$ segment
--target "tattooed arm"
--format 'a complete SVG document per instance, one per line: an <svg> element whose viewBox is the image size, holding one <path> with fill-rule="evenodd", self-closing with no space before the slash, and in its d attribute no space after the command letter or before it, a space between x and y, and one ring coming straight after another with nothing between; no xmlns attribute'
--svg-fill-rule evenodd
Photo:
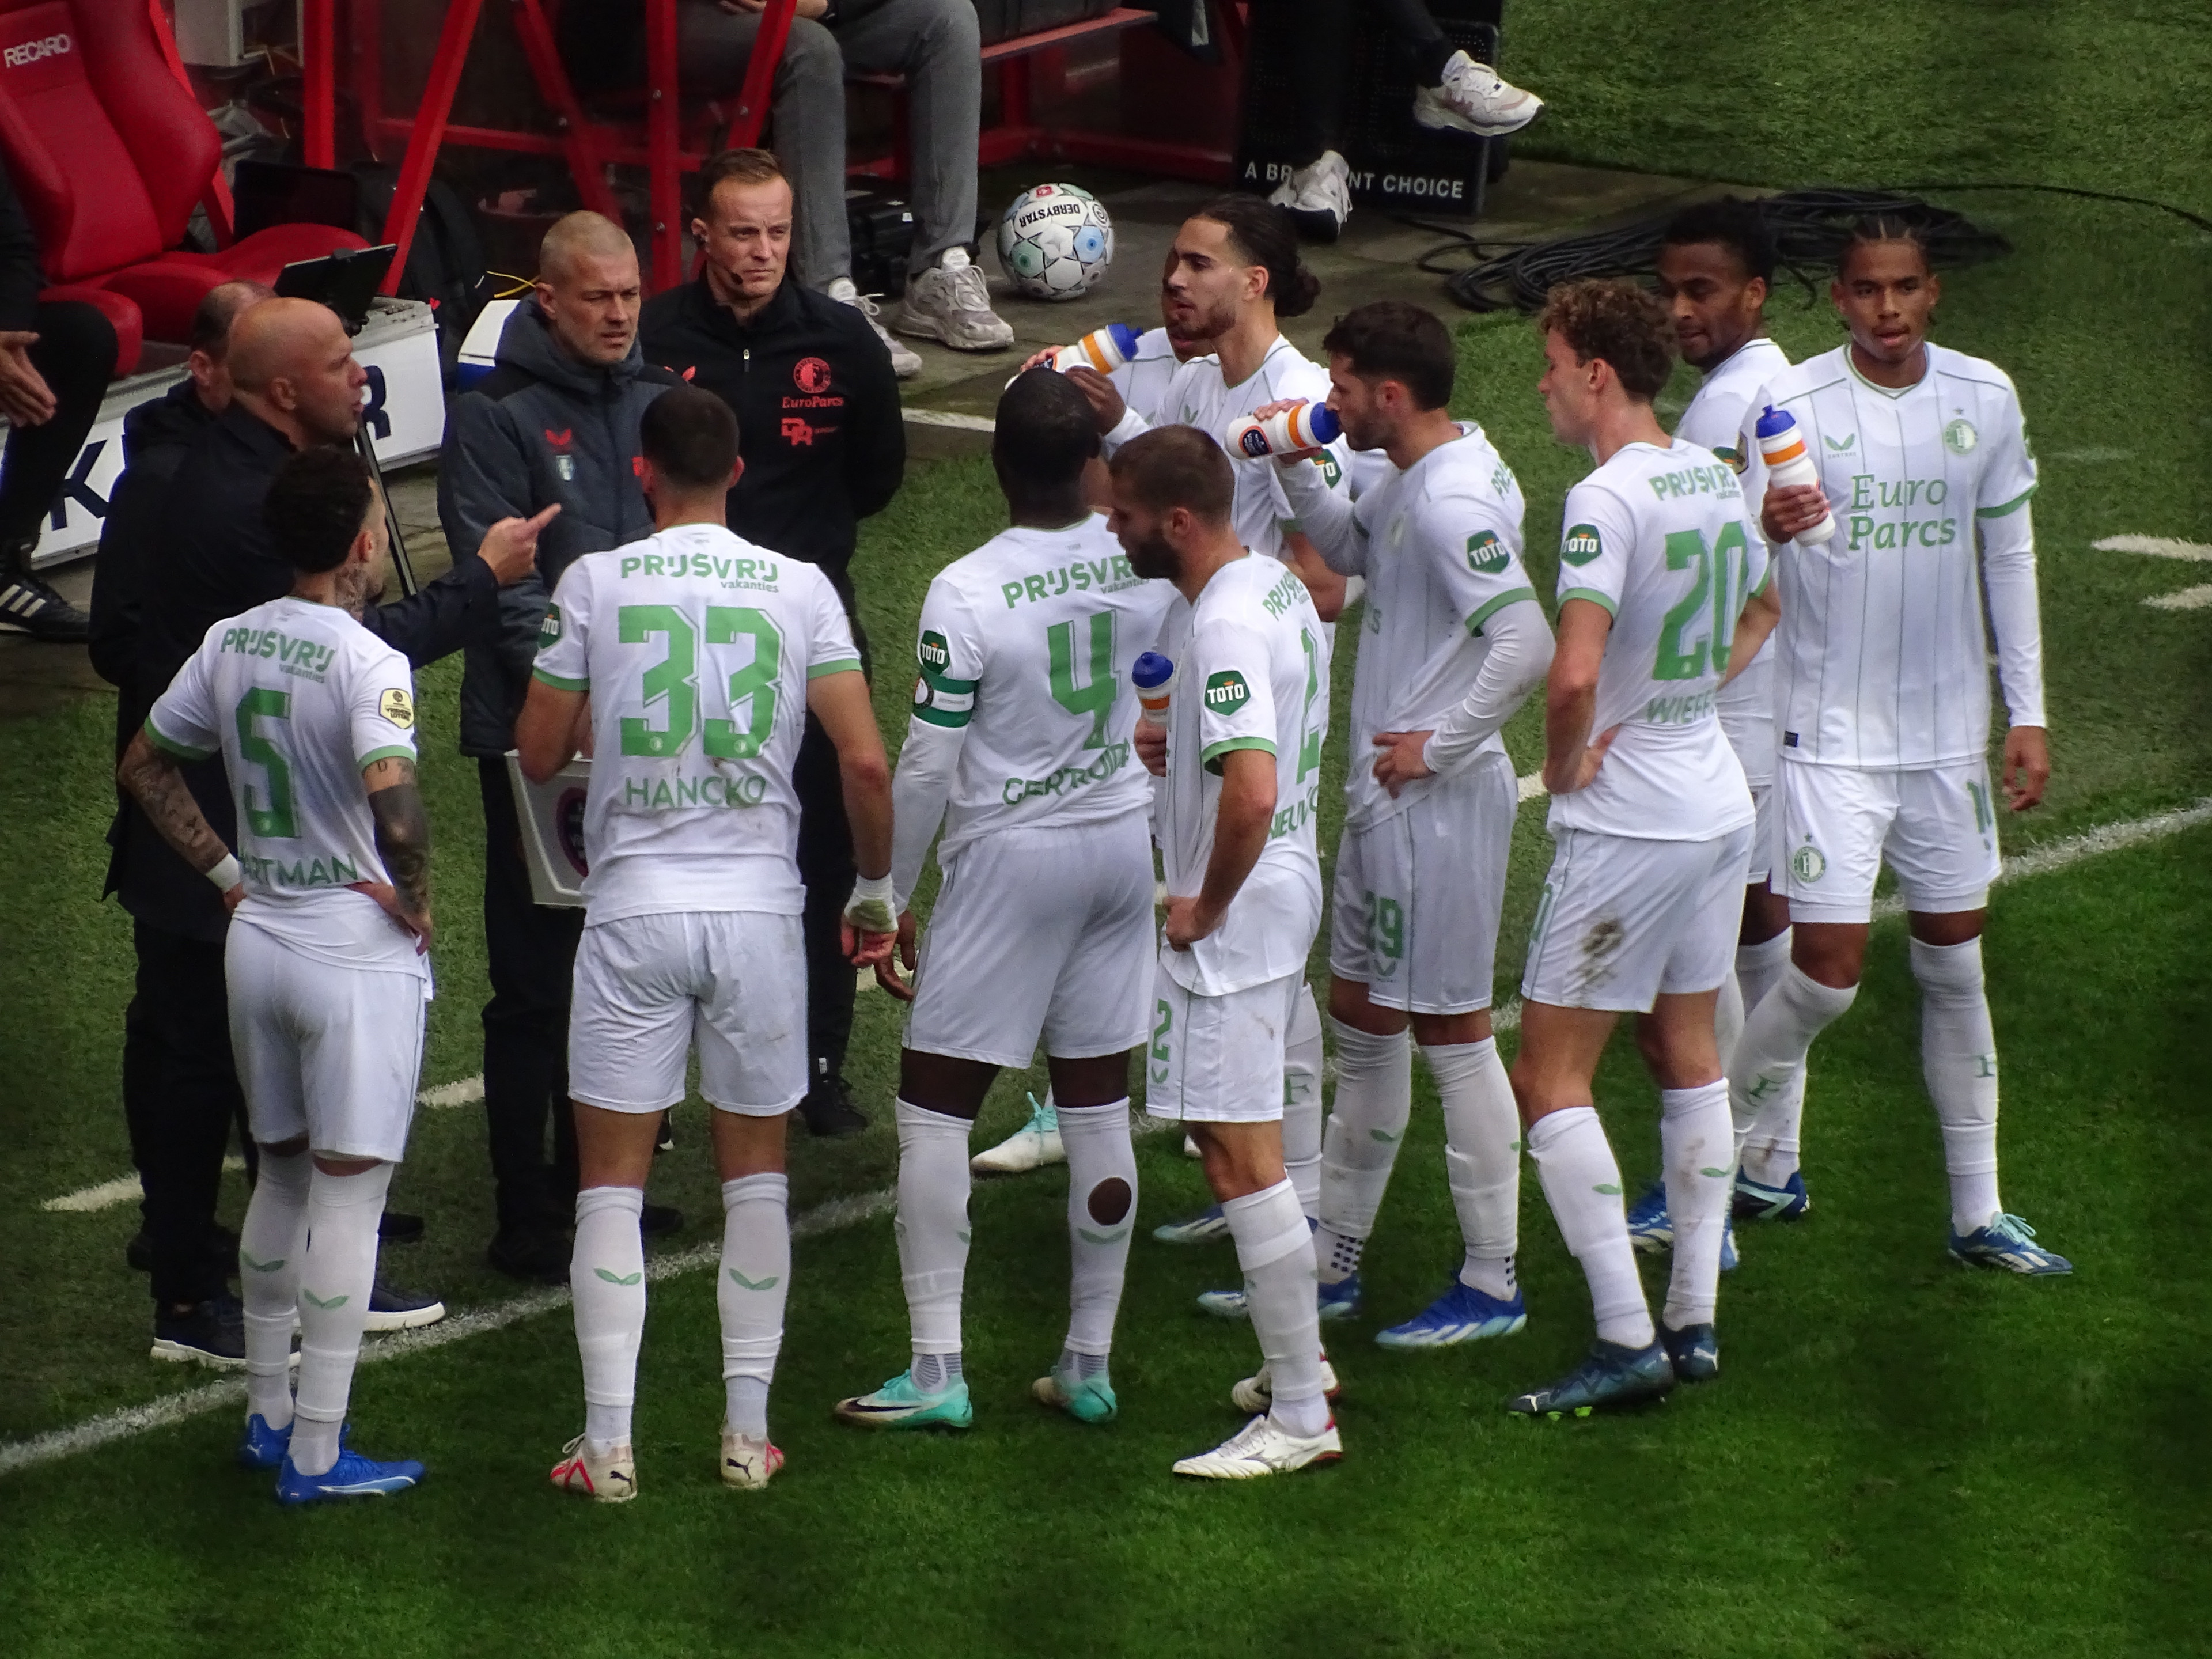
<svg viewBox="0 0 2212 1659"><path fill-rule="evenodd" d="M362 777L374 822L375 843L391 880L387 884L362 883L353 886L377 900L398 926L415 938L418 954L429 950L433 932L430 911L430 831L413 763L404 759L384 757L364 768Z"/></svg>
<svg viewBox="0 0 2212 1659"><path fill-rule="evenodd" d="M207 823L172 756L155 745L143 730L135 733L118 769L118 778L161 835L197 872L210 875L231 855L229 850ZM226 908L234 911L245 896L243 884L234 879L223 893Z"/></svg>

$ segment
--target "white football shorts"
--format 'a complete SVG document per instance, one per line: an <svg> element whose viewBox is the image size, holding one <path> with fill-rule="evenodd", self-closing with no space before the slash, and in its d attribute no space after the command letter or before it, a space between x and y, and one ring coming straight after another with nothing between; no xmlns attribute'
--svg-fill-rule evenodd
<svg viewBox="0 0 2212 1659"><path fill-rule="evenodd" d="M331 1156L398 1163L404 1158L418 1085L430 981L419 974L347 968L304 954L249 922L234 920L227 934L225 968L231 1041L255 1141L277 1146L305 1135L311 1151Z"/></svg>
<svg viewBox="0 0 2212 1659"><path fill-rule="evenodd" d="M1777 787L1771 782L1748 786L1756 815L1746 885L1755 886L1770 881L1773 867L1772 852L1778 830L1777 817L1779 809Z"/></svg>
<svg viewBox="0 0 2212 1659"><path fill-rule="evenodd" d="M696 1040L700 1062L700 1093L714 1108L746 1115L775 1116L793 1108L807 1090L805 974L800 917L759 911L651 913L585 927L575 957L568 1044L569 1093L584 1104L628 1113L660 1113L685 1097L687 1060Z"/></svg>
<svg viewBox="0 0 2212 1659"><path fill-rule="evenodd" d="M1869 921L1880 866L1886 860L1896 876L1900 896L1907 910L1942 915L1983 908L2002 866L1987 761L1981 759L1912 770L1875 770L1785 760L1777 770L1780 820L1773 854L1774 890L1789 899L1794 921L1854 923Z"/></svg>
<svg viewBox="0 0 2212 1659"><path fill-rule="evenodd" d="M1553 1006L1626 1012L1648 1012L1659 995L1713 991L1733 971L1753 828L1746 825L1712 841L1680 842L1635 838L1565 828L1555 831L1555 854L1533 926L1522 987L1524 999Z"/></svg>
<svg viewBox="0 0 2212 1659"><path fill-rule="evenodd" d="M1495 952L1518 794L1512 767L1503 755L1491 754L1403 811L1364 829L1346 828L1340 843L1331 904L1329 969L1335 977L1366 985L1371 1003L1413 1013L1453 1016L1488 1008L1492 1002Z"/></svg>
<svg viewBox="0 0 2212 1659"><path fill-rule="evenodd" d="M1146 816L1135 811L1103 823L997 830L959 848L950 865L919 947L915 992L903 1041L908 1049L1025 1070L1040 1043L1052 1058L1082 1059L1122 1054L1145 1042L1154 950L1154 878Z"/></svg>
<svg viewBox="0 0 2212 1659"><path fill-rule="evenodd" d="M1147 1115L1183 1121L1252 1122L1280 1121L1284 1111L1285 1046L1304 976L1297 973L1221 995L1206 995L1187 990L1172 978L1164 964L1169 948L1163 943L1154 984L1155 1008L1146 1055Z"/></svg>

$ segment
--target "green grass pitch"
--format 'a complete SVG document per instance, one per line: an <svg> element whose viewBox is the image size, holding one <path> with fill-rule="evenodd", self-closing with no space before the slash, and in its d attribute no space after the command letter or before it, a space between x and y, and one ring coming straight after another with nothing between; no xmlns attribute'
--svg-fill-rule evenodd
<svg viewBox="0 0 2212 1659"><path fill-rule="evenodd" d="M1927 1659L2197 1653L2212 1596L2212 1437L2203 1375L2212 1304L2194 1242L2203 1205L2212 828L2201 828L1999 890L1988 957L2004 1070L2004 1195L2079 1266L2070 1279L2026 1284L1948 1264L1940 1146L1919 1081L1915 997L1896 924L1880 928L1858 1006L1816 1049L1807 1139L1815 1212L1797 1227L1750 1229L1723 1296L1723 1379L1635 1416L1535 1426L1504 1417L1502 1398L1565 1367L1588 1336L1587 1293L1529 1180L1521 1262L1534 1316L1525 1334L1467 1352L1389 1355L1370 1339L1439 1289L1458 1252L1427 1080L1368 1267L1370 1318L1330 1328L1347 1456L1335 1469L1229 1491L1173 1483L1166 1464L1236 1426L1225 1389L1255 1362L1249 1331L1197 1315L1193 1293L1234 1278L1233 1252L1156 1246L1149 1226L1204 1201L1198 1172L1164 1135L1139 1142L1143 1196L1114 1371L1123 1417L1087 1431L1026 1399L1064 1328L1063 1171L978 1187L966 1329L978 1425L964 1439L871 1437L833 1424L829 1404L898 1370L907 1341L892 1236L881 1218L801 1240L772 1421L792 1463L766 1494L727 1492L712 1469L720 1404L710 1276L656 1285L641 1373L639 1503L606 1511L553 1495L543 1474L579 1421L577 1365L565 1310L361 1373L356 1432L373 1453L424 1456L430 1480L395 1502L295 1516L228 1466L229 1410L0 1478L0 1593L10 1653L605 1653L1740 1654ZM1650 0L1525 0L1510 9L1505 69L1552 103L1522 154L1767 185L2033 181L2148 196L2212 214L2204 172L2212 46L2197 8L2152 3L1778 0L1750 14ZM2146 608L2203 569L2091 546L2120 532L2212 544L2212 235L2141 207L1979 191L1948 198L2014 240L2014 258L1950 277L1936 337L2000 362L2018 380L2045 481L2036 502L2056 775L2046 809L2003 825L2008 854L2212 796L2212 611ZM129 1170L117 1092L128 927L100 902L112 704L91 698L0 732L0 1448L206 1381L148 1361L145 1284L121 1262L136 1210L47 1213L41 1201ZM906 644L927 577L1002 521L987 465L918 465L897 502L866 528L859 569L885 731L904 732ZM425 1085L480 1070L476 779L453 752L456 672L422 676L425 772L438 838L439 976ZM393 1201L430 1218L426 1243L386 1255L392 1275L478 1309L516 1294L480 1263L491 1219L479 1114L426 1109ZM1549 593L1561 495L1587 462L1551 442L1534 389L1541 353L1525 322L1462 321L1459 411L1480 418L1524 483L1533 577ZM854 1144L794 1146L793 1209L889 1185L897 1011L866 993L849 1073L878 1126ZM1656 1097L1625 1041L1608 1056L1599 1097L1632 1185L1656 1166ZM719 1209L696 1100L653 1187L710 1239ZM1548 847L1537 805L1521 812L1498 980L1509 994ZM1793 356L1840 339L1826 304L1785 284L1769 316ZM1026 1079L1002 1079L975 1142L1016 1124ZM1539 756L1532 710L1508 732L1520 771Z"/></svg>

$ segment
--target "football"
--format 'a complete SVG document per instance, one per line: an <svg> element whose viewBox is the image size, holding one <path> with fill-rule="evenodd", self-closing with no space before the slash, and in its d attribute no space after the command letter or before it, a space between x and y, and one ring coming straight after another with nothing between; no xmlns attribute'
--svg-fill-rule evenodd
<svg viewBox="0 0 2212 1659"><path fill-rule="evenodd" d="M1111 266L1115 234L1108 210L1088 191L1072 185L1047 183L1034 187L1018 196L1003 215L998 229L997 251L1004 272L1019 292L1047 301L1068 300L1088 291L1102 281Z"/></svg>

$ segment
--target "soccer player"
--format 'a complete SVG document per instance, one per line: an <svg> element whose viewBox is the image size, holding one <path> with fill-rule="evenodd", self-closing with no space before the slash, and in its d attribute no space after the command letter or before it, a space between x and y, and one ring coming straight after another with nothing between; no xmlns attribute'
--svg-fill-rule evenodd
<svg viewBox="0 0 2212 1659"><path fill-rule="evenodd" d="M1110 461L1115 504L1110 524L1137 574L1175 587L1159 647L1177 666L1166 729L1140 724L1135 741L1147 769L1166 780L1155 817L1168 893L1148 1065L1147 1112L1185 1125L1199 1140L1208 1179L1238 1253L1252 1323L1265 1359L1258 1373L1231 1389L1235 1404L1258 1414L1219 1448L1176 1462L1176 1473L1208 1479L1245 1479L1293 1470L1341 1455L1319 1340L1312 1231L1283 1164L1284 1045L1322 907L1314 823L1328 711L1329 643L1303 582L1278 562L1240 545L1231 516L1235 483L1228 458L1204 431L1170 426L1125 443Z"/></svg>
<svg viewBox="0 0 2212 1659"><path fill-rule="evenodd" d="M1666 226L1657 262L1657 291L1670 310L1681 356L1705 377L1675 427L1676 436L1713 451L1746 478L1747 502L1763 489L1764 470L1750 432L1760 412L1756 394L1790 364L1780 348L1763 334L1763 308L1778 259L1773 240L1756 205L1732 197L1684 208ZM1741 1030L1745 1012L1772 988L1789 957L1789 908L1770 886L1775 756L1773 649L1764 645L1749 663L1724 684L1717 702L1721 726L1743 768L1758 814L1734 973L1723 981L1717 1017L1721 1057L1725 1066ZM1734 1207L1741 1216L1794 1220L1810 1207L1796 1172L1794 1117L1787 1178L1770 1185L1764 1181L1768 1146L1746 1146L1747 1168L1738 1170ZM1671 1243L1663 1182L1655 1182L1629 1211L1630 1231L1639 1249L1661 1249Z"/></svg>
<svg viewBox="0 0 2212 1659"><path fill-rule="evenodd" d="M1745 591L1765 580L1765 548L1747 517L1735 471L1711 451L1664 434L1650 405L1668 377L1675 330L1661 301L1628 282L1601 280L1555 287L1540 317L1547 367L1539 386L1559 441L1590 449L1597 468L1567 493L1559 570L1558 642L1547 684L1545 778L1555 848L1526 959L1521 1042L1511 1079L1547 1201L1591 1288L1597 1341L1574 1371L1510 1401L1510 1409L1537 1415L1630 1402L1718 1372L1714 1310L1732 1167L1728 1097L1715 1036L1715 1000L1730 966L1755 816L1743 772L1717 721L1715 702ZM1666 1305L1656 1340L1623 1213L1620 1171L1593 1102L1592 1077L1620 1012L1638 1014L1637 1038L1660 1089L1665 1186L1676 1237Z"/></svg>
<svg viewBox="0 0 2212 1659"><path fill-rule="evenodd" d="M887 963L878 972L887 988L914 1000L901 1059L897 1236L912 1334L912 1365L874 1392L840 1402L837 1415L867 1427L967 1427L973 1415L961 1358L961 1301L969 1246L969 1132L1000 1067L1027 1068L1042 1037L1070 1176L1071 1319L1061 1354L1033 1392L1085 1423L1109 1420L1117 1410L1108 1363L1135 1213L1137 1174L1129 1137L1128 1060L1150 1029L1153 913L1150 780L1130 756L1138 710L1129 677L1137 656L1157 642L1172 590L1139 576L1082 493L1100 441L1083 392L1042 367L1021 374L1000 396L992 453L1012 526L935 577L921 611L915 706L894 787L901 960L917 967L910 898L933 836L945 875L909 994Z"/></svg>
<svg viewBox="0 0 2212 1659"><path fill-rule="evenodd" d="M658 526L653 537L574 562L557 586L516 739L525 774L543 782L588 744L594 757L585 809L586 918L575 968L568 1060L581 1170L570 1283L585 1383L586 1427L550 1473L556 1486L605 1502L628 1501L638 1490L631 1432L635 1364L646 1308L640 1213L661 1114L685 1097L687 1060L696 1042L726 1219L717 1281L726 1396L720 1477L737 1488L762 1488L783 1464L765 1417L791 1273L785 1157L787 1117L806 1091L805 971L792 763L810 712L837 749L861 879L846 908L849 956L864 966L891 945L890 778L858 653L836 590L817 568L743 541L726 529L725 499L740 469L736 417L714 393L687 386L664 393L641 416L641 480Z"/></svg>
<svg viewBox="0 0 2212 1659"><path fill-rule="evenodd" d="M1354 448L1388 455L1386 477L1347 507L1304 457L1280 463L1283 485L1301 521L1334 570L1365 578L1367 593L1352 699L1352 754L1332 904L1329 1005L1339 1071L1334 1110L1324 1140L1317 1252L1323 1317L1358 1310L1360 1256L1372 1230L1412 1109L1410 1026L1437 1085L1446 1127L1448 1179L1461 1224L1465 1261L1454 1281L1428 1310L1377 1334L1385 1346L1438 1346L1516 1332L1526 1322L1513 1265L1517 1235L1520 1123L1489 1019L1495 947L1518 792L1498 731L1543 678L1553 655L1553 635L1522 563L1523 500L1516 479L1477 424L1454 421L1448 410L1456 358L1449 331L1425 309L1386 300L1351 311L1325 337L1334 406Z"/></svg>
<svg viewBox="0 0 2212 1659"><path fill-rule="evenodd" d="M374 1279L380 1218L393 1166L404 1157L416 1088L430 977L429 828L416 777L415 702L407 659L364 629L359 617L386 578L386 518L363 464L351 451L325 445L295 454L270 484L263 512L272 539L296 571L291 592L214 626L159 700L123 759L118 776L179 856L221 890L233 918L224 953L231 1032L260 1168L240 1233L248 1417L236 1456L244 1468L277 1471L276 1497L288 1505L392 1493L418 1483L424 1466L412 1460L380 1462L343 1443L342 1429ZM239 850L227 849L200 813L177 765L221 753L239 805ZM295 1398L290 1373L295 1312L301 1339Z"/></svg>
<svg viewBox="0 0 2212 1659"><path fill-rule="evenodd" d="M1997 1067L1980 950L1989 885L2001 867L1988 751L1990 635L2010 720L2002 750L2006 804L2017 813L2039 804L2049 776L2031 498L2038 480L2013 382L1996 366L1926 341L1942 285L1911 227L1886 216L1862 222L1844 249L1830 295L1850 335L1847 343L1780 374L1759 400L1791 414L1821 484L1765 491L1761 523L1778 545L1833 513L1833 538L1782 548L1778 592L1747 612L1738 652L1778 628L1778 872L1793 922L1790 966L1748 1018L1729 1073L1738 1134L1775 1148L1760 1183L1798 1191L1796 1116L1774 1128L1765 1109L1790 1110L1811 1042L1850 1006L1863 969L1877 871L1889 862L1908 914L1911 969L1921 988L1923 1076L1941 1126L1951 1193L1950 1253L1960 1261L2036 1276L2072 1270L2000 1202L1996 1159Z"/></svg>

